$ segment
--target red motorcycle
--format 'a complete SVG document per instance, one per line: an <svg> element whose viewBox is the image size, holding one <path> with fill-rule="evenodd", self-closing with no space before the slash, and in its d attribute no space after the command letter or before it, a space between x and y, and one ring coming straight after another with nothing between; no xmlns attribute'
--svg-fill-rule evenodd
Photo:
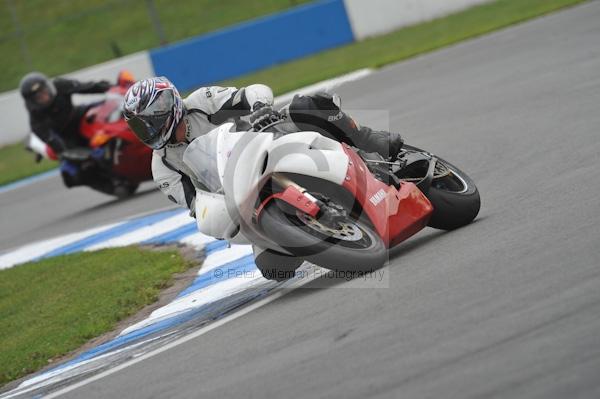
<svg viewBox="0 0 600 399"><path fill-rule="evenodd" d="M427 226L445 230L452 230L468 224L477 216L480 206L479 192L471 178L464 172L445 160L419 148L405 145L397 158L389 162L377 153L366 153L311 131L299 131L294 124L281 119L259 131L240 131L229 122L191 141L182 159L209 191L197 190L195 205L198 228L202 233L238 244L252 244L257 266L265 278L282 281L291 277L304 260L329 269L347 272L367 272L381 267L386 262L389 250Z"/></svg>
<svg viewBox="0 0 600 399"><path fill-rule="evenodd" d="M141 142L129 128L122 115L121 106L123 98L128 88L134 81L130 74L123 72L119 75L118 84L107 91L105 100L90 106L84 115L80 123L80 134L88 141L88 147L81 147L65 150L59 156L48 146L32 134L30 138L29 148L46 158L61 161L60 167L65 183L68 187L76 185L70 182L69 176L76 176L85 175L85 180L83 184L103 193L123 198L133 195L141 182L152 180L151 166L152 150Z"/></svg>

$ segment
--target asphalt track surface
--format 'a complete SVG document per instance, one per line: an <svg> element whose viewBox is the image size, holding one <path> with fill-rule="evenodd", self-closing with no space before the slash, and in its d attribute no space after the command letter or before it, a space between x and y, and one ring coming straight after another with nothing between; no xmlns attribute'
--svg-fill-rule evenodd
<svg viewBox="0 0 600 399"><path fill-rule="evenodd" d="M67 398L295 397L477 398L481 397L584 398L600 397L600 165L600 2L596 1L383 69L365 79L340 88L347 109L389 110L391 126L404 132L408 143L429 149L461 167L475 179L482 194L482 210L476 223L449 233L426 230L393 251L389 266L382 270L389 275L389 288L360 289L362 282L322 279L310 284L326 288L295 290L282 298L192 340L66 394ZM53 180L0 196L2 216L2 247L18 244L35 235L71 231L167 204L152 192L123 203L106 202L107 198L82 190L67 192ZM382 127L386 122L365 120Z"/></svg>

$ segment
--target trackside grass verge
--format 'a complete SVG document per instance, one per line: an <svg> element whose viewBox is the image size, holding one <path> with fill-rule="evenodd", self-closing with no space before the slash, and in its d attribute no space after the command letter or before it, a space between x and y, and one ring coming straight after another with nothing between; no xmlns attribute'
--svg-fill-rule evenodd
<svg viewBox="0 0 600 399"><path fill-rule="evenodd" d="M480 5L452 15L428 22L401 29L386 35L348 45L220 83L226 86L243 86L258 82L270 85L276 94L282 94L313 83L366 67L379 67L437 49L561 9L588 0L499 0L494 2ZM24 160L18 160L18 171L11 164L4 161L6 154L16 150L11 147L0 148L0 170L4 171L0 176L0 185L39 172L38 168L24 151L17 154Z"/></svg>
<svg viewBox="0 0 600 399"><path fill-rule="evenodd" d="M14 267L6 270L0 270L0 386L47 366L56 359L78 348L91 339L114 329L117 322L135 313L143 307L156 301L160 291L170 285L174 274L183 272L194 265L174 250L159 251L135 247L126 247L87 253L80 253L47 259Z"/></svg>
<svg viewBox="0 0 600 399"><path fill-rule="evenodd" d="M0 186L13 182L26 177L44 172L57 167L58 163L54 161L47 160L43 160L39 163L35 163L33 154L25 149L21 142L16 144L0 147Z"/></svg>

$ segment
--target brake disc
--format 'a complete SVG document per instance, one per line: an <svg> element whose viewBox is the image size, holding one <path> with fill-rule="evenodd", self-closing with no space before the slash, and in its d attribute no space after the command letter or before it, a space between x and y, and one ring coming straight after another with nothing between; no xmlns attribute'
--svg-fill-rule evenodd
<svg viewBox="0 0 600 399"><path fill-rule="evenodd" d="M363 237L363 233L359 227L355 224L349 223L345 221L343 222L338 222L336 228L325 225L312 216L298 210L297 216L306 226L325 235L341 240L348 241L360 241Z"/></svg>

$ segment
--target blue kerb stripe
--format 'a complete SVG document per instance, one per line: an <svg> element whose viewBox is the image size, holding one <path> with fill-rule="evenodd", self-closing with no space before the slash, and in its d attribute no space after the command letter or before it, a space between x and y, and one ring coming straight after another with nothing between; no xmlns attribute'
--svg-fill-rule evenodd
<svg viewBox="0 0 600 399"><path fill-rule="evenodd" d="M162 245L177 242L186 237L193 234L197 233L197 227L195 222L192 222L157 236L149 239L143 242L143 244L151 244Z"/></svg>
<svg viewBox="0 0 600 399"><path fill-rule="evenodd" d="M83 250L87 247L100 243L146 226L163 220L182 212L179 208L142 217L125 222L107 230L97 233L79 240L75 242L55 249L43 255L37 259L61 255L68 254Z"/></svg>
<svg viewBox="0 0 600 399"><path fill-rule="evenodd" d="M43 180L47 178L59 175L59 170L58 168L38 174L25 178L19 180L14 182L5 184L0 186L0 193L1 193L29 185L30 184Z"/></svg>
<svg viewBox="0 0 600 399"><path fill-rule="evenodd" d="M212 253L215 252L225 249L229 246L229 242L226 240L216 240L205 244L204 249L205 256L207 256Z"/></svg>
<svg viewBox="0 0 600 399"><path fill-rule="evenodd" d="M178 294L177 298L185 296L195 291L205 288L209 286L229 279L238 277L243 278L244 272L250 272L256 269L253 255L248 255L220 266L198 276L190 286Z"/></svg>

